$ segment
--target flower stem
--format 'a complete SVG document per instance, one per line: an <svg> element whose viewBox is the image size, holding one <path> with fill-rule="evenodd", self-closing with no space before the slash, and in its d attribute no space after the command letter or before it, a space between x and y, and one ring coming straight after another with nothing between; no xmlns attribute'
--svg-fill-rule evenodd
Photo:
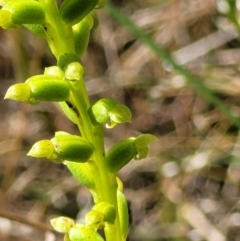
<svg viewBox="0 0 240 241"><path fill-rule="evenodd" d="M102 125L93 125L88 114L88 110L90 106L90 103L84 80L82 79L78 81L69 81L71 92L75 102L77 110L80 114L78 126L82 136L90 141L95 148L95 150L92 161L89 161L89 165L92 171L92 175L95 181L97 197L95 201L107 202L115 206L118 211L117 202L117 186L116 175L111 174L109 173L105 163L104 133ZM48 43L54 55L58 59L60 55L67 53L75 53L73 35L71 26L69 26L63 23L60 18L55 0L40 0L45 6L47 19L50 24L45 26L48 28L47 32L50 37ZM106 238L107 241L123 241L125 240L121 232L119 217L118 213L114 224L106 224L104 229Z"/></svg>

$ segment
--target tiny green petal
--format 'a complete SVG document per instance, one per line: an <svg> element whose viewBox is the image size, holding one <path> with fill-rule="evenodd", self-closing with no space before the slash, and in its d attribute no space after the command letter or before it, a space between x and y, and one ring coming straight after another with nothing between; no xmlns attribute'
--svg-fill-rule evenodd
<svg viewBox="0 0 240 241"><path fill-rule="evenodd" d="M45 157L49 159L53 159L57 156L54 155L54 147L50 140L42 140L35 143L27 154L29 156L30 156L38 158L43 158Z"/></svg>
<svg viewBox="0 0 240 241"><path fill-rule="evenodd" d="M62 70L57 66L53 66L45 68L44 73L44 75L48 75L57 77L58 78L63 78L64 76L64 74Z"/></svg>
<svg viewBox="0 0 240 241"><path fill-rule="evenodd" d="M113 107L113 108L109 113L109 115L111 122L118 124L125 122L131 122L132 114L130 110L127 106L121 104L117 104L117 105Z"/></svg>
<svg viewBox="0 0 240 241"><path fill-rule="evenodd" d="M103 221L104 217L104 214L101 212L97 210L92 210L88 212L85 216L85 221L86 225L91 227L95 229L96 230L103 227L104 225Z"/></svg>
<svg viewBox="0 0 240 241"><path fill-rule="evenodd" d="M153 142L156 141L157 141L158 138L156 136L149 134L141 134L143 135L138 135L140 136L136 137L134 141L136 146L144 146L148 145Z"/></svg>
<svg viewBox="0 0 240 241"><path fill-rule="evenodd" d="M67 132L63 131L59 131L55 132L55 137L64 136L71 136L71 134Z"/></svg>
<svg viewBox="0 0 240 241"><path fill-rule="evenodd" d="M68 64L65 70L65 78L68 80L76 81L81 79L85 71L84 67L78 62L75 62Z"/></svg>
<svg viewBox="0 0 240 241"><path fill-rule="evenodd" d="M139 160L146 157L148 153L148 145L153 142L157 141L157 137L153 135L149 134L143 134L135 138L134 143L138 154L134 158Z"/></svg>
<svg viewBox="0 0 240 241"><path fill-rule="evenodd" d="M75 223L74 220L71 219L67 217L61 217L63 216L59 217L58 217L50 220L50 222L53 228L58 232L63 233L67 233L70 229L70 228L74 226Z"/></svg>
<svg viewBox="0 0 240 241"><path fill-rule="evenodd" d="M0 9L0 26L5 29L8 29L17 27L17 25L15 25L12 21L12 16L11 12L7 11L9 10Z"/></svg>
<svg viewBox="0 0 240 241"><path fill-rule="evenodd" d="M14 85L13 85L8 89L6 94L4 98L5 99L11 99L17 101L29 102L29 100L31 96L31 90L27 83L19 83Z"/></svg>
<svg viewBox="0 0 240 241"><path fill-rule="evenodd" d="M116 210L115 206L109 203L105 202L102 202L95 204L92 209L92 210L96 210L102 213L103 213L104 217L103 221L106 222L114 223L113 222L115 221L116 217Z"/></svg>

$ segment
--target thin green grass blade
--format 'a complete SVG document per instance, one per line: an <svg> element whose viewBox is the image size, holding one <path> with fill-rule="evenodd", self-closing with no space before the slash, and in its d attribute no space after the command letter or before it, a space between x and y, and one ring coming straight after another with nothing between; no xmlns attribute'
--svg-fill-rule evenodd
<svg viewBox="0 0 240 241"><path fill-rule="evenodd" d="M106 6L109 13L112 17L116 19L119 23L128 28L131 33L138 39L148 46L158 57L162 59L172 67L176 71L186 78L189 84L190 84L210 103L214 105L227 117L231 120L234 125L240 128L240 117L235 114L231 109L231 107L226 104L213 94L213 92L206 87L201 81L201 80L196 77L192 74L185 68L176 62L169 52L164 48L155 42L149 35L145 33L129 18L108 2Z"/></svg>

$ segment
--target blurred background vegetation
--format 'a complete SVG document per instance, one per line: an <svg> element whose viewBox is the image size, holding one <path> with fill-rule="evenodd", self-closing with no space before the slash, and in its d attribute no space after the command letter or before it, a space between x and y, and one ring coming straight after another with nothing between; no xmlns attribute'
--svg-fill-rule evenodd
<svg viewBox="0 0 240 241"><path fill-rule="evenodd" d="M239 28L237 20L240 9L240 1L222 0L113 0L118 9L130 18L160 46L168 50L180 65L185 68L207 87L207 92L216 95L234 114L235 124L201 94L198 89L188 84L185 76L175 71L168 63L166 59L160 59L128 30L111 17L105 8L94 14L95 22L88 50L82 60L87 69L86 84L92 102L104 97L113 97L130 107L133 113L132 123L119 126L110 131L106 130L106 147L108 148L122 138L136 135L140 133L152 133L160 139L151 145L149 157L139 162L132 161L119 174L125 185L124 191L129 202L131 220L130 241L240 241L240 160L239 135L240 111L240 53ZM29 76L42 73L44 68L56 64L55 60L43 40L22 29L0 31L0 232L0 241L61 241L62 237L51 230L49 219L61 215L68 216L81 221L91 206L92 200L87 189L79 185L63 165L55 165L44 159L33 159L25 155L37 140L51 138L58 129L77 134L77 129L61 112L57 104L47 103L32 106L3 99L7 88L14 83L25 81ZM230 12L227 4L231 4Z"/></svg>

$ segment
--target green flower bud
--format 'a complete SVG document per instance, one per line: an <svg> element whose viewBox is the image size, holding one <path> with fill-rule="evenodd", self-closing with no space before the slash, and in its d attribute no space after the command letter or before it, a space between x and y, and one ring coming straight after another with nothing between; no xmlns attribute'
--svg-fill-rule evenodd
<svg viewBox="0 0 240 241"><path fill-rule="evenodd" d="M72 227L69 231L68 236L71 241L104 241L104 239L92 228L88 226L86 226L82 224L76 224L76 225Z"/></svg>
<svg viewBox="0 0 240 241"><path fill-rule="evenodd" d="M68 99L70 95L70 88L67 82L58 77L45 75L37 75L28 79L25 83L27 83L29 86L31 90L31 97L37 101L54 101L58 102L63 101L69 100Z"/></svg>
<svg viewBox="0 0 240 241"><path fill-rule="evenodd" d="M29 152L28 155L39 158L45 157L57 163L59 163L65 160L72 162L86 162L91 156L94 150L93 146L90 142L79 136L72 135L68 133L64 132L56 132L55 137L50 140L42 140L35 143ZM55 161L53 160L60 157L61 161ZM81 172L81 170L75 170L80 176L79 171ZM84 168L85 172L87 172L86 168ZM76 166L73 167L76 168Z"/></svg>
<svg viewBox="0 0 240 241"><path fill-rule="evenodd" d="M31 98L31 90L29 85L25 83L17 83L19 84L15 84L8 88L7 93L6 92L4 99L11 99L17 101L22 101L28 103L29 103L29 99Z"/></svg>
<svg viewBox="0 0 240 241"><path fill-rule="evenodd" d="M81 21L72 27L73 29L74 40L75 50L77 54L81 57L83 56L83 55L86 51L89 41L90 33L90 29L91 29L93 24L93 20L91 16L89 15L86 17Z"/></svg>
<svg viewBox="0 0 240 241"><path fill-rule="evenodd" d="M106 163L108 168L111 173L116 173L123 167L132 159L135 158L133 159L139 160L146 157L148 153L148 145L152 142L156 141L157 139L156 137L150 134L143 134L139 136L135 138L135 137L128 138L121 141L114 146L110 149L106 156Z"/></svg>
<svg viewBox="0 0 240 241"><path fill-rule="evenodd" d="M49 140L42 140L35 143L30 150L27 155L30 156L38 158L43 158L45 157L51 160L55 159L57 157L54 152L54 147L51 141Z"/></svg>
<svg viewBox="0 0 240 241"><path fill-rule="evenodd" d="M85 71L84 67L78 62L73 62L69 64L68 64L65 70L65 77L67 80L76 81L81 80L82 77Z"/></svg>
<svg viewBox="0 0 240 241"><path fill-rule="evenodd" d="M116 173L123 167L132 159L137 155L137 152L134 144L134 140L129 138L127 139L121 140L121 141L111 148L108 152L106 156L106 164L108 168L108 170L112 173Z"/></svg>
<svg viewBox="0 0 240 241"><path fill-rule="evenodd" d="M131 112L128 107L119 103L113 99L109 98L105 98L96 102L89 110L89 115L94 125L95 124L97 123L102 124L107 123L106 126L108 128L112 128L116 125L125 122L131 122L131 118L132 116Z"/></svg>
<svg viewBox="0 0 240 241"><path fill-rule="evenodd" d="M85 216L85 223L86 225L91 227L95 229L96 230L104 227L104 221L103 223L104 216L105 215L101 212L97 210L92 210L88 212Z"/></svg>
<svg viewBox="0 0 240 241"><path fill-rule="evenodd" d="M123 193L119 191L117 191L117 197L118 211L120 224L122 233L125 238L127 237L129 230L129 223L128 206L127 201Z"/></svg>
<svg viewBox="0 0 240 241"><path fill-rule="evenodd" d="M19 1L20 0L16 1L12 1L4 7L7 10L11 12L12 16L12 22L15 24L31 24L44 23L45 21L45 11L43 7L38 1L27 0L23 0Z"/></svg>
<svg viewBox="0 0 240 241"><path fill-rule="evenodd" d="M63 216L59 217L58 217L50 220L50 222L53 228L58 232L63 233L67 233L70 229L71 228L73 227L75 223L74 220L71 219L67 217L61 217Z"/></svg>
<svg viewBox="0 0 240 241"><path fill-rule="evenodd" d="M59 11L61 18L66 24L73 25L79 22L88 14L93 10L96 5L98 1L99 0L64 0L64 1L61 5Z"/></svg>
<svg viewBox="0 0 240 241"><path fill-rule="evenodd" d="M80 183L88 188L88 189L93 190L95 189L95 184L93 179L92 174L88 165L88 163L79 163L70 161L66 161L63 163L65 163L69 170L72 174Z"/></svg>
<svg viewBox="0 0 240 241"><path fill-rule="evenodd" d="M60 158L64 160L75 162L87 162L93 153L94 152L94 148L92 144L87 140L79 136L73 135L56 135L51 141L54 146L55 154Z"/></svg>
<svg viewBox="0 0 240 241"><path fill-rule="evenodd" d="M93 210L99 211L99 212L103 213L104 217L103 221L106 222L113 223L115 221L116 217L116 210L115 206L109 203L105 202L101 202L96 204L95 204L92 209Z"/></svg>

